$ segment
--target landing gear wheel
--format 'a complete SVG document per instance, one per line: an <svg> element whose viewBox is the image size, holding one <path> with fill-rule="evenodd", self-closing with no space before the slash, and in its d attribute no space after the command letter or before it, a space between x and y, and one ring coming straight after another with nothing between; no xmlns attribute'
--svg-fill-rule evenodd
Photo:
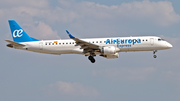
<svg viewBox="0 0 180 101"><path fill-rule="evenodd" d="M95 63L95 60L93 56L89 56L88 59L93 63Z"/></svg>
<svg viewBox="0 0 180 101"><path fill-rule="evenodd" d="M90 61L93 63L95 63L95 59L94 58Z"/></svg>
<svg viewBox="0 0 180 101"><path fill-rule="evenodd" d="M90 60L94 57L91 56L89 56L88 59Z"/></svg>
<svg viewBox="0 0 180 101"><path fill-rule="evenodd" d="M158 51L156 50L153 51L154 56L152 57L156 58L158 57L154 54Z"/></svg>
<svg viewBox="0 0 180 101"><path fill-rule="evenodd" d="M157 58L157 56L155 55L152 57Z"/></svg>

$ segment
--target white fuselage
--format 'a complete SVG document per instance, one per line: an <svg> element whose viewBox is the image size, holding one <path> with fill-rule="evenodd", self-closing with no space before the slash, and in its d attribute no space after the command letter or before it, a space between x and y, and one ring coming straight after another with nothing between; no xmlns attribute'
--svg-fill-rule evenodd
<svg viewBox="0 0 180 101"><path fill-rule="evenodd" d="M85 39L81 39L81 40L97 45L104 47L109 46L114 46L116 49L117 54L119 52L138 51L146 51L161 50L168 49L172 47L172 45L166 41L162 40L160 37L152 36L146 36L144 37L123 37L105 38L97 38ZM68 40L46 40L38 41L26 42L20 43L26 45L23 47L14 47L14 48L26 50L36 52L50 54L58 54L56 55L65 54L84 54L83 51L80 46L76 46L76 45L75 41L71 39L66 39ZM94 52L97 54L101 54L101 52L99 51Z"/></svg>

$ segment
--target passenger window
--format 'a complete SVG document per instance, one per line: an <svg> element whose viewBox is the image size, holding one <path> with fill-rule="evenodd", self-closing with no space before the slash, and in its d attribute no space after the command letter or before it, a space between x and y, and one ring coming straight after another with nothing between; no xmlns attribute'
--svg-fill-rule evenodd
<svg viewBox="0 0 180 101"><path fill-rule="evenodd" d="M54 43L51 44L54 45Z"/></svg>
<svg viewBox="0 0 180 101"><path fill-rule="evenodd" d="M98 43L98 41L95 42Z"/></svg>
<svg viewBox="0 0 180 101"><path fill-rule="evenodd" d="M99 42L102 43L102 41Z"/></svg>

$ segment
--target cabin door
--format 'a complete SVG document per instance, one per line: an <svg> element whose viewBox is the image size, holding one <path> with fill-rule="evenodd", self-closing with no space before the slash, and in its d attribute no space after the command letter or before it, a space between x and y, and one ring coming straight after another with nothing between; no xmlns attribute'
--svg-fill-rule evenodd
<svg viewBox="0 0 180 101"><path fill-rule="evenodd" d="M150 43L152 47L154 44L154 38L150 38Z"/></svg>
<svg viewBox="0 0 180 101"><path fill-rule="evenodd" d="M43 42L40 42L39 45L41 51L43 48Z"/></svg>

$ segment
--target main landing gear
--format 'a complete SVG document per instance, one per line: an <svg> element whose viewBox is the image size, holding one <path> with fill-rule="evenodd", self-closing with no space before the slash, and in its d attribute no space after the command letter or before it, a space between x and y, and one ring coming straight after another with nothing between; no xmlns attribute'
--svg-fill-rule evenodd
<svg viewBox="0 0 180 101"><path fill-rule="evenodd" d="M154 50L153 53L154 55L152 56L155 58L157 58L157 55L154 54L157 52L157 50Z"/></svg>
<svg viewBox="0 0 180 101"><path fill-rule="evenodd" d="M92 63L95 63L95 61L94 57L90 55L88 58Z"/></svg>
<svg viewBox="0 0 180 101"><path fill-rule="evenodd" d="M90 53L89 57L87 58L92 62L90 63L95 63L94 55L95 56L97 55L93 52L90 52ZM86 55L84 56L88 56L88 55Z"/></svg>

